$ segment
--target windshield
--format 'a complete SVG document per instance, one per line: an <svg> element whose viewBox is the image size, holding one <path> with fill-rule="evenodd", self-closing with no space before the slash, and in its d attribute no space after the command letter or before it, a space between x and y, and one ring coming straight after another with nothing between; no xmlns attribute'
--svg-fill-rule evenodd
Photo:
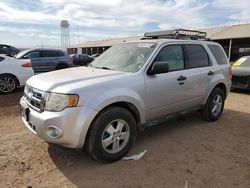
<svg viewBox="0 0 250 188"><path fill-rule="evenodd" d="M25 50L20 52L15 56L18 60L20 58L30 50Z"/></svg>
<svg viewBox="0 0 250 188"><path fill-rule="evenodd" d="M125 43L113 46L92 62L90 66L97 68L107 69L120 71L129 72L137 72L145 63L155 48L155 43L149 43L144 42L140 43Z"/></svg>
<svg viewBox="0 0 250 188"><path fill-rule="evenodd" d="M232 65L235 67L250 67L250 57L243 57L239 59Z"/></svg>

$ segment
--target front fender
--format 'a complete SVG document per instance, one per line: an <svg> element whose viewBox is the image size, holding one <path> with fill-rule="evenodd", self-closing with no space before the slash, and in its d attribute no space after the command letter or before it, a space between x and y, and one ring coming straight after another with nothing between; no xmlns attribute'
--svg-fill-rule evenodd
<svg viewBox="0 0 250 188"><path fill-rule="evenodd" d="M129 103L135 106L138 111L140 116L140 120L141 124L144 124L145 122L145 104L143 98L135 91L131 89L117 88L113 89L110 89L101 93L99 93L95 96L94 96L85 104L88 106L98 111L100 111L106 107L115 103L120 102L124 102Z"/></svg>

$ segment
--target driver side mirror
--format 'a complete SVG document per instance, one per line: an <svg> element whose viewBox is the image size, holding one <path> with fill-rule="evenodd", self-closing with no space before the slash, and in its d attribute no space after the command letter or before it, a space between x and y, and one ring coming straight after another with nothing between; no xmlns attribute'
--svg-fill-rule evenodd
<svg viewBox="0 0 250 188"><path fill-rule="evenodd" d="M165 73L169 72L169 66L167 62L155 62L151 69L151 70L148 71L148 75L162 74Z"/></svg>

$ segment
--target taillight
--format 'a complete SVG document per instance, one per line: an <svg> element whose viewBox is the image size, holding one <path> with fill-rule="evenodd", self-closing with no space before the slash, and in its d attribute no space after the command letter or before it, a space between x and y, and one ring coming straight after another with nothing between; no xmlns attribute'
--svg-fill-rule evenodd
<svg viewBox="0 0 250 188"><path fill-rule="evenodd" d="M230 65L229 70L229 80L232 80L232 67Z"/></svg>
<svg viewBox="0 0 250 188"><path fill-rule="evenodd" d="M32 63L30 62L20 65L25 68L30 67L32 67Z"/></svg>

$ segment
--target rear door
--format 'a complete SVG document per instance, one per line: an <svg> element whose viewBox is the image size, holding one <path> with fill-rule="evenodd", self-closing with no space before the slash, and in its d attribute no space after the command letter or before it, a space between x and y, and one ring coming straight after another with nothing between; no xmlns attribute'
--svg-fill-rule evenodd
<svg viewBox="0 0 250 188"><path fill-rule="evenodd" d="M41 55L41 60L42 64L41 64L43 71L50 71L56 69L56 67L58 63L57 55L57 51L55 50L42 50L40 51Z"/></svg>
<svg viewBox="0 0 250 188"><path fill-rule="evenodd" d="M212 61L211 61L207 52L205 46L204 46L200 44L186 44L185 46L185 50L187 55L188 63L188 67L190 71L190 76L189 78L191 82L192 91L193 99L194 103L199 104L201 104L204 97L207 91L207 89L211 80L212 80L216 73L216 69L212 66Z"/></svg>

